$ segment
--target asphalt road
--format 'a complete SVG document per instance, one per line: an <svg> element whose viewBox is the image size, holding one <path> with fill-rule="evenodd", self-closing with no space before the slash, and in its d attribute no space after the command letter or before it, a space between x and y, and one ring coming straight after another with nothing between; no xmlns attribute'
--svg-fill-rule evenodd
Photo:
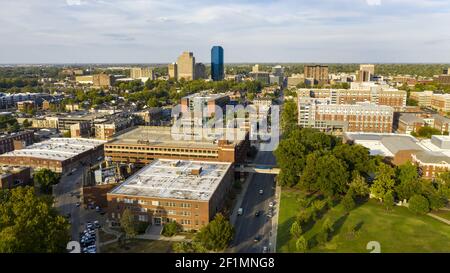
<svg viewBox="0 0 450 273"><path fill-rule="evenodd" d="M249 182L248 188L243 200L241 207L243 208L243 215L237 217L235 224L236 235L230 250L231 252L250 253L262 253L264 245L270 248L269 241L270 235L272 228L272 220L266 215L269 210L269 203L275 199L275 188L274 175L266 174L261 174L255 173ZM265 164L272 165L277 164L272 152L259 152L254 162L257 164ZM257 242L253 241L258 234L262 238ZM255 212L260 211L260 216L256 217ZM259 194L259 190L263 189L263 195Z"/></svg>
<svg viewBox="0 0 450 273"><path fill-rule="evenodd" d="M80 214L80 207L76 207L76 202L81 202L77 195L81 195L81 187L82 181L83 167L80 167L71 175L64 174L59 183L55 186L54 191L55 201L55 207L65 216L71 213L70 223L71 221L71 230L72 240L79 241ZM71 194L72 192L76 194L73 197Z"/></svg>

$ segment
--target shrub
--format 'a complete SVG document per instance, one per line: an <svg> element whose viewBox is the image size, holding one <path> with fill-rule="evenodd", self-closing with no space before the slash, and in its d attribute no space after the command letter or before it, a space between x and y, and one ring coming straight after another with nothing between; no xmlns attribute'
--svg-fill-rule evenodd
<svg viewBox="0 0 450 273"><path fill-rule="evenodd" d="M297 251L304 253L308 250L308 242L306 238L302 236L297 239L296 244Z"/></svg>
<svg viewBox="0 0 450 273"><path fill-rule="evenodd" d="M351 212L350 211L355 208L356 204L354 200L352 195L350 194L346 194L342 200L342 204L344 208L347 212Z"/></svg>
<svg viewBox="0 0 450 273"><path fill-rule="evenodd" d="M417 214L424 214L428 213L430 209L429 207L429 203L427 199L421 195L415 195L411 197L409 201L409 209L413 212Z"/></svg>
<svg viewBox="0 0 450 273"><path fill-rule="evenodd" d="M175 221L173 221L169 223L164 225L162 232L162 235L167 237L171 237L175 235L181 231L182 229L180 225Z"/></svg>

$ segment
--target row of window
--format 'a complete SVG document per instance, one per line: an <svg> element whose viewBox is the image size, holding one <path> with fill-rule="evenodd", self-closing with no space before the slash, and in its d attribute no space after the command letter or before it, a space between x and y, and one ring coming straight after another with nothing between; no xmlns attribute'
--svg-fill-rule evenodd
<svg viewBox="0 0 450 273"><path fill-rule="evenodd" d="M215 153L218 151L210 150L206 150L202 149L200 150L196 149L192 149L172 148L155 148L151 147L133 146L124 146L126 147L120 146L108 146L107 149L131 150L150 151L154 151L175 152L180 152L201 153L205 153L210 154Z"/></svg>
<svg viewBox="0 0 450 273"><path fill-rule="evenodd" d="M182 208L192 208L194 204L188 203L180 203L169 201L170 202L162 201L150 201L139 199L139 200L127 198L116 198L116 202L123 202L126 204L134 204L136 203L140 205L150 205L154 206L171 207L176 207L178 206ZM196 204L195 204L194 208L198 209L200 205Z"/></svg>

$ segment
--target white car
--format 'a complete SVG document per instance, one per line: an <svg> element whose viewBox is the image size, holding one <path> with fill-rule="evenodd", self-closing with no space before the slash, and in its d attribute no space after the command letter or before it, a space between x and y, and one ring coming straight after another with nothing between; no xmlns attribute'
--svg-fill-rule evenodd
<svg viewBox="0 0 450 273"><path fill-rule="evenodd" d="M275 203L271 202L269 203L269 207L273 208L272 207L275 205L273 204Z"/></svg>
<svg viewBox="0 0 450 273"><path fill-rule="evenodd" d="M239 208L237 214L238 215L242 215L243 213L243 208Z"/></svg>
<svg viewBox="0 0 450 273"><path fill-rule="evenodd" d="M262 190L263 189L259 190L259 194L261 195L265 192Z"/></svg>

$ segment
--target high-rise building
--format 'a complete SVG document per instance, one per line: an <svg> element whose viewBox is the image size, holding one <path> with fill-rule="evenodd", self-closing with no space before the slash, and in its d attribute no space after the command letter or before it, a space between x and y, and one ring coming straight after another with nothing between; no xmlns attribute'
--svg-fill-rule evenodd
<svg viewBox="0 0 450 273"><path fill-rule="evenodd" d="M151 68L150 67L146 68L135 67L130 69L130 76L132 79L149 78L153 80L154 80L154 70Z"/></svg>
<svg viewBox="0 0 450 273"><path fill-rule="evenodd" d="M192 52L183 52L179 57L177 62L178 70L178 75L177 79L180 80L180 79L191 80L195 79L195 58Z"/></svg>
<svg viewBox="0 0 450 273"><path fill-rule="evenodd" d="M224 51L222 47L220 46L213 46L211 50L211 77L213 81L219 81L224 79Z"/></svg>
<svg viewBox="0 0 450 273"><path fill-rule="evenodd" d="M178 77L178 67L177 63L172 63L168 65L168 74L169 78L172 78L177 79Z"/></svg>
<svg viewBox="0 0 450 273"><path fill-rule="evenodd" d="M360 64L360 68L357 72L357 81L360 82L369 82L374 75L375 70L375 66L371 64L362 64L361 66Z"/></svg>
<svg viewBox="0 0 450 273"><path fill-rule="evenodd" d="M206 71L206 66L202 63L196 63L195 66L195 79L205 79L207 78Z"/></svg>
<svg viewBox="0 0 450 273"><path fill-rule="evenodd" d="M328 75L329 69L328 71L328 66L318 65L305 65L304 68L304 75L305 79L308 79L315 84L321 84L328 83Z"/></svg>

